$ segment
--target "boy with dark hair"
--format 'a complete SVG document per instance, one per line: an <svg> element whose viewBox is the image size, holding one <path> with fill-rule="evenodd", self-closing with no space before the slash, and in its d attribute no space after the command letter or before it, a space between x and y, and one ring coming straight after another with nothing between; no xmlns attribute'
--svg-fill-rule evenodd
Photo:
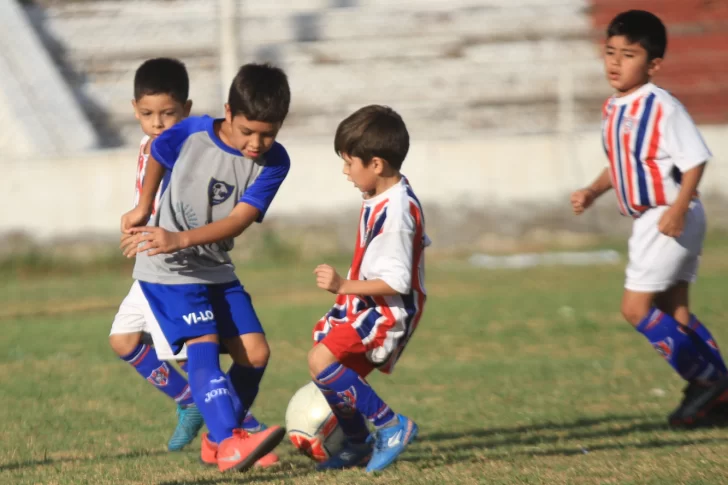
<svg viewBox="0 0 728 485"><path fill-rule="evenodd" d="M144 316L144 300L139 284L135 281L121 304L113 322L109 338L110 346L120 358L131 365L146 380L177 403L178 424L167 445L170 451L180 450L194 439L203 424L202 418L192 400L186 378L171 365L163 361L175 358L166 342L156 328L155 323ZM138 204L148 162L150 145L154 139L189 115L192 103L188 98L189 82L185 65L176 59L164 58L146 60L136 71L134 81L134 97L132 104L135 115L144 133L138 153L134 199L134 206ZM160 187L153 198L152 211L158 206L163 187ZM154 335L155 347L143 342L143 333Z"/></svg>
<svg viewBox="0 0 728 485"><path fill-rule="evenodd" d="M620 212L634 219L629 245L629 260L621 308L623 316L639 331L688 383L682 403L668 418L672 425L692 425L706 417L713 407L722 400L728 389L726 365L710 332L689 310L688 300L689 284L695 281L706 228L705 216L697 188L711 154L683 105L666 91L652 84L651 80L662 65L667 43L666 29L660 19L647 11L631 10L617 15L608 27L604 58L607 77L616 93L603 105L602 122L603 145L609 161L608 165L591 185L572 194L571 203L576 214L581 214L602 194L614 187Z"/></svg>
<svg viewBox="0 0 728 485"><path fill-rule="evenodd" d="M179 451L194 439L203 425L203 420L191 397L186 378L165 361L177 360L182 369L186 371L186 349L182 349L177 355L173 354L152 314L145 315L145 301L138 282L134 282L129 293L122 303L112 325L109 338L110 346L121 359L133 366L142 377L177 403L177 426L167 445L169 451ZM146 170L151 142L164 131L189 115L192 103L188 98L189 82L185 65L179 60L168 58L156 58L145 61L135 72L133 108L144 134L140 144L137 166L134 201L134 206L138 204ZM258 422L252 414L248 412L243 424L246 431L255 432L265 429L265 425ZM155 196L152 211L158 206L163 187L161 185ZM154 346L149 345L150 336Z"/></svg>
<svg viewBox="0 0 728 485"><path fill-rule="evenodd" d="M309 369L314 381L326 398L348 440L343 450L318 466L320 470L339 469L363 465L368 459L367 472L377 472L391 465L417 435L418 428L413 420L395 412L380 398L364 378L375 369L390 373L420 321L426 298L424 283L424 248L430 244L425 232L423 211L417 198L400 170L409 148L409 136L402 118L390 108L375 105L362 108L340 123L334 142L335 151L344 161L343 172L362 194L363 201L353 260L347 278L343 278L330 265L320 265L314 270L318 287L337 295L334 306L315 326L313 336L315 344L308 356ZM374 440L370 439L366 418L376 429Z"/></svg>
<svg viewBox="0 0 728 485"><path fill-rule="evenodd" d="M289 169L290 163L287 152L275 139L288 112L290 93L286 76L280 69L266 65L248 64L241 68L231 86L224 119L216 120L206 116L189 118L169 129L152 143L150 160L139 206L122 217L122 227L129 235L122 243L125 255L137 257L133 276L138 279L146 301L174 352L179 352L186 343L187 349L190 390L209 430L202 443L202 461L225 471L247 469L274 449L286 433L277 425L250 436L241 427L243 418L255 399L270 353L267 341L248 294L238 280L228 252L233 248L234 240L254 222L261 222ZM162 195L158 209L147 227L137 227L146 222L152 211L152 201L165 169L170 173L168 186ZM227 375L219 367L219 344L224 344L234 362Z"/></svg>

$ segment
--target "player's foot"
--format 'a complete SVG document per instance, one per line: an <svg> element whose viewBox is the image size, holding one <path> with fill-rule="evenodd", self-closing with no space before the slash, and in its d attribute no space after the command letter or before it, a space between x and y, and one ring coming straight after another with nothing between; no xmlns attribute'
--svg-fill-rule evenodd
<svg viewBox="0 0 728 485"><path fill-rule="evenodd" d="M355 467L362 466L368 461L372 453L372 444L371 439L364 443L358 444L347 442L342 450L332 456L327 460L316 466L317 471L336 470Z"/></svg>
<svg viewBox="0 0 728 485"><path fill-rule="evenodd" d="M209 440L209 434L205 432L202 436L201 453L200 459L202 463L207 466L217 466L218 462L217 456L218 448L217 444ZM255 462L254 466L257 467L266 468L275 465L280 461L276 454L271 452L265 455L257 461Z"/></svg>
<svg viewBox="0 0 728 485"><path fill-rule="evenodd" d="M366 471L370 473L380 471L393 463L417 435L418 431L418 427L416 423L403 415L398 414L393 418L398 421L395 425L384 428L378 429L376 433L373 454L367 466Z"/></svg>
<svg viewBox="0 0 728 485"><path fill-rule="evenodd" d="M178 422L173 434L168 443L168 451L177 451L181 450L187 445L193 441L204 424L203 418L196 405L192 404L184 407L179 405L177 407L177 414Z"/></svg>
<svg viewBox="0 0 728 485"><path fill-rule="evenodd" d="M704 385L694 382L689 383L684 390L684 396L682 401L676 410L671 413L668 419L670 425L675 426L689 427L704 424L708 424L709 417L717 416L719 410L718 405L728 400L728 376L724 376L714 383L710 385Z"/></svg>
<svg viewBox="0 0 728 485"><path fill-rule="evenodd" d="M249 433L258 433L267 429L267 426L263 423L258 421L252 414L248 413L242 423L242 428Z"/></svg>
<svg viewBox="0 0 728 485"><path fill-rule="evenodd" d="M218 445L217 456L217 464L220 471L225 472L233 470L243 471L252 467L255 463L273 450L285 436L285 430L278 426L272 426L265 431L258 433L252 435L241 429L234 430L233 436L224 440Z"/></svg>

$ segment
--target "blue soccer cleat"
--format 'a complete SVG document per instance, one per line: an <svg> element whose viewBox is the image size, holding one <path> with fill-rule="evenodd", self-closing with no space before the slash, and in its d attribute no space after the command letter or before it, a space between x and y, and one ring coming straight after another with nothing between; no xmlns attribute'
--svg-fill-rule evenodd
<svg viewBox="0 0 728 485"><path fill-rule="evenodd" d="M258 433L264 431L268 428L264 423L260 422L249 412L246 415L242 424L242 429L249 433Z"/></svg>
<svg viewBox="0 0 728 485"><path fill-rule="evenodd" d="M397 420L397 424L377 430L376 434L373 454L367 466L366 471L370 473L380 471L391 465L414 439L417 435L418 431L418 427L416 423L403 415L398 414L393 418Z"/></svg>
<svg viewBox="0 0 728 485"><path fill-rule="evenodd" d="M196 405L192 404L185 407L178 405L177 410L178 423L174 432L168 443L168 451L179 451L194 440L204 423L203 417Z"/></svg>
<svg viewBox="0 0 728 485"><path fill-rule="evenodd" d="M332 456L327 460L317 465L316 471L337 470L363 466L372 454L372 444L370 440L366 442L361 444L356 444L347 442L342 450Z"/></svg>

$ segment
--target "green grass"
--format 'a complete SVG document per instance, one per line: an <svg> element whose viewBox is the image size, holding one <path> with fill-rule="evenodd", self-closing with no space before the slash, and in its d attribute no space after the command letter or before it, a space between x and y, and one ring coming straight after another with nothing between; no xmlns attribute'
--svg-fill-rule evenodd
<svg viewBox="0 0 728 485"><path fill-rule="evenodd" d="M673 431L666 426L666 414L679 402L682 383L643 338L622 321L618 311L623 277L623 265L586 268L543 268L520 271L487 271L470 268L463 260L430 258L427 286L430 296L422 323L393 376L375 375L370 381L396 410L413 417L421 426L421 437L392 468L374 479L361 471L320 474L286 442L278 448L284 463L276 469L226 477L198 465L199 440L182 453L168 454L164 445L176 422L172 404L111 354L106 338L115 310L130 285L129 272L118 267L69 273L61 270L43 278L39 273L6 266L0 287L0 484L199 484L250 483L341 484L345 483L630 484L728 484L728 429ZM265 422L282 424L286 403L295 390L307 381L306 357L312 325L332 303L330 296L316 289L311 274L315 262L295 262L295 257L279 267L266 263L240 265L239 274L252 294L272 345L272 360L254 410ZM694 309L710 327L719 342L727 342L728 238L713 239L708 246L693 298Z"/></svg>

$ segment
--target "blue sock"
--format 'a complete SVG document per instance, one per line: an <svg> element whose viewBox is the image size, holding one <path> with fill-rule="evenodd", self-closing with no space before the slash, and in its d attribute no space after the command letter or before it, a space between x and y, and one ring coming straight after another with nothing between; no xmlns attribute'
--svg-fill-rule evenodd
<svg viewBox="0 0 728 485"><path fill-rule="evenodd" d="M182 370L186 373L188 373L188 361L181 361L178 363L181 369Z"/></svg>
<svg viewBox="0 0 728 485"><path fill-rule="evenodd" d="M161 391L181 405L186 406L193 403L192 397L188 383L184 376L177 371L173 366L165 362L159 360L154 348L145 344L140 344L136 349L127 355L120 358L133 366L139 374Z"/></svg>
<svg viewBox="0 0 728 485"><path fill-rule="evenodd" d="M333 405L340 413L352 413L352 410L357 410L367 418L375 427L380 428L390 423L396 415L389 407L376 393L365 380L352 370L338 363L333 363L316 377L315 382L318 387L336 393L338 401Z"/></svg>
<svg viewBox="0 0 728 485"><path fill-rule="evenodd" d="M363 414L343 400L335 391L329 389L318 382L314 381L323 394L337 419L339 425L349 441L355 444L360 444L365 442L369 435L369 430L365 420Z"/></svg>
<svg viewBox="0 0 728 485"><path fill-rule="evenodd" d="M236 413L241 424L245 420L247 412L251 408L259 390L259 386L266 368L267 367L251 367L243 366L233 363L228 373L228 378L231 392L237 396L234 400L238 401L236 407Z"/></svg>
<svg viewBox="0 0 728 485"><path fill-rule="evenodd" d="M232 436L233 430L239 427L230 393L228 389L228 379L219 367L219 344L208 342L192 344L188 346L189 380L194 400L202 415L209 431L209 439L217 443Z"/></svg>
<svg viewBox="0 0 728 485"><path fill-rule="evenodd" d="M248 411L245 416L243 420L243 428L247 430L254 428L258 428L262 424Z"/></svg>
<svg viewBox="0 0 728 485"><path fill-rule="evenodd" d="M728 369L723 359L717 344L713 337L707 328L699 321L695 315L691 315L691 318L688 327L695 332L696 335L707 345L708 349L713 355L713 362L723 374L728 374Z"/></svg>
<svg viewBox="0 0 728 485"><path fill-rule="evenodd" d="M682 378L688 381L698 380L703 381L713 381L720 377L719 369L713 363L714 358L707 345L699 338L695 332L681 325L670 316L655 308L654 307L638 326L637 330L647 338L653 346L670 364Z"/></svg>

